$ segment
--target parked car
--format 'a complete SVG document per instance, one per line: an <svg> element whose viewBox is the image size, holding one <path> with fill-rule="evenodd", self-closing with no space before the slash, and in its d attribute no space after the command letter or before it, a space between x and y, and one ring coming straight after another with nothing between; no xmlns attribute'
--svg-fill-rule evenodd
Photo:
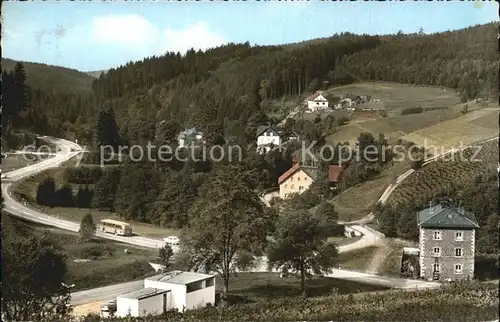
<svg viewBox="0 0 500 322"><path fill-rule="evenodd" d="M171 246L178 246L180 242L180 239L178 237L174 236L170 236L163 239L164 243Z"/></svg>
<svg viewBox="0 0 500 322"><path fill-rule="evenodd" d="M117 307L116 300L112 300L110 301L105 303L101 305L100 310L100 315L102 318L106 318L113 317L117 310Z"/></svg>

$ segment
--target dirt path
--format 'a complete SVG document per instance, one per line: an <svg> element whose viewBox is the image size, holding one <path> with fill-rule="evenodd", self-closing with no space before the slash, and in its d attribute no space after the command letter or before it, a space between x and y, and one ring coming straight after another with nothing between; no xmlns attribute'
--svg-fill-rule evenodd
<svg viewBox="0 0 500 322"><path fill-rule="evenodd" d="M98 302L94 302L80 305L76 305L73 310L73 316L85 316L92 313L97 314L99 314L100 306L104 302L100 301Z"/></svg>
<svg viewBox="0 0 500 322"><path fill-rule="evenodd" d="M385 261L387 256L389 252L389 248L386 239L379 239L377 245L378 243L378 247L377 250L374 255L367 267L366 271L364 272L371 274L377 274L381 265Z"/></svg>

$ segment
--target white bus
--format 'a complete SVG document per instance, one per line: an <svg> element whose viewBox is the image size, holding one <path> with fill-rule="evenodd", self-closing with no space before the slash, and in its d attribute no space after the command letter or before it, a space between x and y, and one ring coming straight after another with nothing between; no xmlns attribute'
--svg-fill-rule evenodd
<svg viewBox="0 0 500 322"><path fill-rule="evenodd" d="M100 230L103 232L115 234L115 235L128 236L132 235L132 230L131 225L127 223L109 219L104 219L100 221Z"/></svg>

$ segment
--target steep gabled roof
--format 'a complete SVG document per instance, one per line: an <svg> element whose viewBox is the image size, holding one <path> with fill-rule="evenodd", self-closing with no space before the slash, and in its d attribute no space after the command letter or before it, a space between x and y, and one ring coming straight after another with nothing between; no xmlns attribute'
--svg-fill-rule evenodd
<svg viewBox="0 0 500 322"><path fill-rule="evenodd" d="M281 131L278 130L269 125L260 125L262 126L258 126L256 133L256 137L258 137L263 133L269 129L274 132L279 136Z"/></svg>
<svg viewBox="0 0 500 322"><path fill-rule="evenodd" d="M463 208L449 207L443 207L442 205L438 205L421 211L417 214L417 221L418 225L424 228L461 228L472 229L479 228L479 225L473 213L465 211Z"/></svg>
<svg viewBox="0 0 500 322"><path fill-rule="evenodd" d="M326 99L323 95L322 92L317 92L307 98L306 101L313 101L321 95L322 96Z"/></svg>
<svg viewBox="0 0 500 322"><path fill-rule="evenodd" d="M300 167L299 163L296 163L284 173L278 178L278 184L280 184L287 179L296 172L300 169Z"/></svg>
<svg viewBox="0 0 500 322"><path fill-rule="evenodd" d="M278 184L280 184L285 181L291 176L300 170L304 171L306 174L314 180L317 180L318 170L316 167L306 166L302 166L298 163L295 163L294 165L278 178Z"/></svg>

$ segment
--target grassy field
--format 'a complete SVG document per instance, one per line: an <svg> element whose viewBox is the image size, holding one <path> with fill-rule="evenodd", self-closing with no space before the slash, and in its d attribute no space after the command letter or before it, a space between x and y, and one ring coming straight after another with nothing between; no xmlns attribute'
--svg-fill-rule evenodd
<svg viewBox="0 0 500 322"><path fill-rule="evenodd" d="M368 214L386 189L397 177L407 171L410 167L408 162L395 162L393 166L384 169L375 177L352 187L338 194L332 201L339 216L339 220L344 221L350 221L360 219Z"/></svg>
<svg viewBox="0 0 500 322"><path fill-rule="evenodd" d="M73 167L75 160L71 160L61 167L50 169L36 175L27 178L13 185L13 192L28 202L32 207L50 215L56 216L59 218L77 222L80 222L84 215L90 212L93 216L95 223L102 219L112 219L124 221L117 213L110 212L93 209L66 207L47 207L36 205L36 195L38 184L46 176L51 176L56 182L59 187L64 182L63 177L65 167ZM167 228L157 227L142 223L134 222L130 222L133 232L139 235L145 236L162 238L170 235L178 236L181 232ZM75 194L79 185L69 185L72 187ZM87 186L92 187L92 185Z"/></svg>
<svg viewBox="0 0 500 322"><path fill-rule="evenodd" d="M39 156L14 155L9 155L2 159L0 167L3 173L4 173L22 168L38 162L38 160L44 160L48 158L48 156L41 156L43 158L38 158Z"/></svg>
<svg viewBox="0 0 500 322"><path fill-rule="evenodd" d="M378 249L379 248L375 246L372 246L357 250L354 250L350 252L344 253L339 254L338 260L339 268L344 269L349 269L358 271L363 272L368 268L368 266Z"/></svg>
<svg viewBox="0 0 500 322"><path fill-rule="evenodd" d="M75 285L74 290L81 290L85 289L130 281L154 274L154 271L148 262L155 261L158 254L156 250L148 249L97 238L87 242L81 242L79 239L79 234L28 222L20 221L26 225L36 234L46 234L54 241L62 247L67 256L68 272L66 278L67 282ZM124 253L127 248L128 254Z"/></svg>
<svg viewBox="0 0 500 322"><path fill-rule="evenodd" d="M331 95L342 97L349 94L356 95L370 95L373 100L380 100L380 102L373 102L383 106L384 109L395 114L399 114L402 109L410 107L422 106L424 108L455 105L460 102L458 95L451 89L443 89L439 87L425 86L419 86L388 82L362 82L344 86L336 87L330 89L325 92ZM380 109L379 105L376 109Z"/></svg>
<svg viewBox="0 0 500 322"><path fill-rule="evenodd" d="M36 199L36 194L38 185L45 177L50 176L55 180L57 188L58 188L64 184L64 172L66 168L70 167L74 167L76 160L73 159L68 161L64 164L59 167L48 169L40 173L27 177L19 182L15 183L13 186L13 191L18 194L21 195L30 202L34 202ZM78 185L73 185L69 184L74 188L78 188Z"/></svg>
<svg viewBox="0 0 500 322"><path fill-rule="evenodd" d="M442 122L450 121L462 116L461 110L464 105L456 105L446 109L434 110L416 114L391 116L384 118L380 117L359 121L354 120L343 126L333 134L327 137L327 142L331 143L342 142L349 142L353 146L361 132L366 132L372 133L375 137L380 133L384 133L385 137L394 143L398 138L402 138L411 141L411 134L416 131L435 126L438 128ZM469 104L470 113L473 113L472 108L478 108Z"/></svg>
<svg viewBox="0 0 500 322"><path fill-rule="evenodd" d="M279 278L279 273L237 273L230 278L229 291L234 300L238 302L258 301L268 298L275 298L292 297L301 295L300 288L300 278L291 276L286 278ZM365 292L381 290L387 290L388 288L353 282L315 276L306 280L306 291L307 295L312 297L332 294L332 289L336 288L339 295L343 294ZM218 276L216 282L216 287L218 291L222 291L223 287L223 282Z"/></svg>
<svg viewBox="0 0 500 322"><path fill-rule="evenodd" d="M498 140L494 140L483 145L479 153L476 157L477 161L471 160L472 155L468 157L464 151L462 159L458 153L451 158L435 161L418 170L401 183L393 192L388 200L389 204L396 205L410 199L418 200L419 199L428 199L452 182L458 184L468 182L473 179L476 175L490 171L494 171L497 165L499 152L498 147ZM476 149L470 149L474 154Z"/></svg>
<svg viewBox="0 0 500 322"><path fill-rule="evenodd" d="M99 211L94 209L79 208L59 207L50 208L37 206L40 209L45 213L56 216L59 218L77 222L80 222L84 215L90 212L93 217L95 222L97 223L102 219L112 219L122 221L126 221L115 213L103 211ZM163 238L169 236L179 236L180 231L167 228L157 227L147 224L128 221L131 224L134 234L151 237Z"/></svg>
<svg viewBox="0 0 500 322"><path fill-rule="evenodd" d="M498 117L500 109L497 107L488 107L481 109L471 111L460 117L442 122L438 124L412 132L402 137L402 139L414 142L418 145L445 151L455 148L459 148L461 145L465 146L474 142L493 137L498 135Z"/></svg>

